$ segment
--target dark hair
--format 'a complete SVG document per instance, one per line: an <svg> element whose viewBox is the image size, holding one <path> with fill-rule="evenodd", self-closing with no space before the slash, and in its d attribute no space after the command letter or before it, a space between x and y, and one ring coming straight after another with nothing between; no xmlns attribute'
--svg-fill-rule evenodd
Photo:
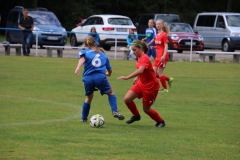
<svg viewBox="0 0 240 160"><path fill-rule="evenodd" d="M148 48L146 43L141 41L142 40L136 40L132 42L132 46L133 45L138 48L143 48L141 49L145 52L143 53L147 53L148 49Z"/></svg>

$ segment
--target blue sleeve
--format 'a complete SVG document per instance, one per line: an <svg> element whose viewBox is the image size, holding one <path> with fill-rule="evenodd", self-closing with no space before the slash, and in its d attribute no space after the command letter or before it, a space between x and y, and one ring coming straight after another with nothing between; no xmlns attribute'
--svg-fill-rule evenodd
<svg viewBox="0 0 240 160"><path fill-rule="evenodd" d="M134 40L138 40L138 35L134 35Z"/></svg>
<svg viewBox="0 0 240 160"><path fill-rule="evenodd" d="M128 34L127 37L127 44L130 45L133 43L131 41Z"/></svg>
<svg viewBox="0 0 240 160"><path fill-rule="evenodd" d="M110 64L108 57L107 60L106 66L107 70L111 70L112 68Z"/></svg>
<svg viewBox="0 0 240 160"><path fill-rule="evenodd" d="M99 34L97 33L95 38L95 42L98 43L99 41Z"/></svg>
<svg viewBox="0 0 240 160"><path fill-rule="evenodd" d="M85 53L90 49L83 49L85 50L80 50L79 54L78 55L79 60L81 57L85 56Z"/></svg>

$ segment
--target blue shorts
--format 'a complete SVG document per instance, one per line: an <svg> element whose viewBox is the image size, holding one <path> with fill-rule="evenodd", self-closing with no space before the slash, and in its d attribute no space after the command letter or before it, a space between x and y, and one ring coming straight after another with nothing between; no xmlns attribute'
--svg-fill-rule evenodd
<svg viewBox="0 0 240 160"><path fill-rule="evenodd" d="M108 94L110 92L111 88L111 87L105 74L99 73L95 72L97 73L93 73L89 75L83 77L82 80L84 82L85 92L85 96L90 95L93 93L95 88L98 88L99 89L101 94L103 95L104 94Z"/></svg>
<svg viewBox="0 0 240 160"><path fill-rule="evenodd" d="M148 53L147 54L150 58L151 56L155 58L156 56L156 49L150 49L150 45L148 48Z"/></svg>

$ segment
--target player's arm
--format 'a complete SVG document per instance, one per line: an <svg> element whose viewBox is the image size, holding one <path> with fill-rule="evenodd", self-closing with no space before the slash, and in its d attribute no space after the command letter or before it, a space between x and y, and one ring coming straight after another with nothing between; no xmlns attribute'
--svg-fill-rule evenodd
<svg viewBox="0 0 240 160"><path fill-rule="evenodd" d="M116 79L121 80L125 80L132 79L130 78L136 77L143 73L145 69L145 66L140 66L138 69L129 75L127 76L121 76Z"/></svg>
<svg viewBox="0 0 240 160"><path fill-rule="evenodd" d="M78 64L75 70L75 74L78 74L81 66L82 66L85 61L85 57L83 55L79 60Z"/></svg>
<svg viewBox="0 0 240 160"><path fill-rule="evenodd" d="M112 69L108 70L107 69L106 76L109 77L110 77L112 73Z"/></svg>

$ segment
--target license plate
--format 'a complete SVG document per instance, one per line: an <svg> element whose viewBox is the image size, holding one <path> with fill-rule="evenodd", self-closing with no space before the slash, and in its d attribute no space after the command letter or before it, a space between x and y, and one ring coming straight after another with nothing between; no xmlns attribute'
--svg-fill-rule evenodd
<svg viewBox="0 0 240 160"><path fill-rule="evenodd" d="M191 45L191 42L185 42L185 45ZM196 43L194 42L192 42L192 45L196 45Z"/></svg>
<svg viewBox="0 0 240 160"><path fill-rule="evenodd" d="M127 32L127 29L125 28L117 28L117 31L120 32Z"/></svg>
<svg viewBox="0 0 240 160"><path fill-rule="evenodd" d="M58 40L58 37L47 37L48 40Z"/></svg>

